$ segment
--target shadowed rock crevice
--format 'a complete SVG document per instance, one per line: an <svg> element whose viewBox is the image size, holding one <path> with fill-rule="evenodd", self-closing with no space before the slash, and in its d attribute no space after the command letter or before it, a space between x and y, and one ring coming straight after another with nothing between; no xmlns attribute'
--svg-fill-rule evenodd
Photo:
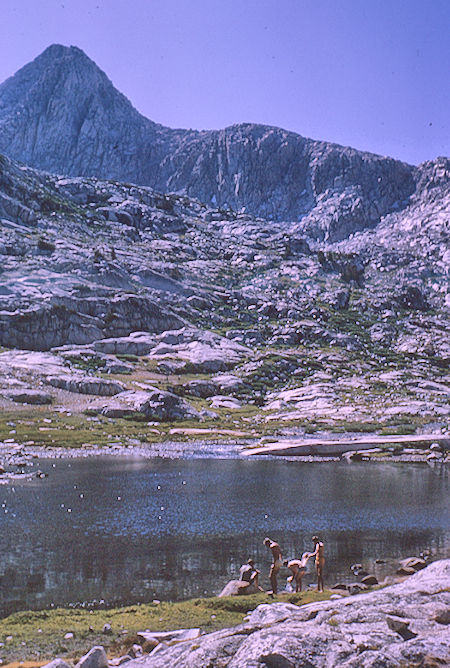
<svg viewBox="0 0 450 668"><path fill-rule="evenodd" d="M68 298L57 300L56 304L50 300L22 311L0 312L0 342L5 346L44 351L67 343L84 344L113 335L124 336L134 331L160 332L182 325L181 319L165 311L157 304L148 299L132 295L118 295L110 299L92 298L88 299Z"/></svg>

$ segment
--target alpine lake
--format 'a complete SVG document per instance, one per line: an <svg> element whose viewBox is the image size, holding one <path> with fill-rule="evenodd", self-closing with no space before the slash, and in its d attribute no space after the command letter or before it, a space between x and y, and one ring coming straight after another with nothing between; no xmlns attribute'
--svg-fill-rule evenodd
<svg viewBox="0 0 450 668"><path fill-rule="evenodd" d="M15 480L0 488L0 614L4 616L18 610L66 606L101 607L158 600L178 600L218 594L229 579L237 579L240 565L252 556L261 572L260 584L269 589L270 552L262 545L265 535L278 541L287 560L313 548L311 537L316 533L324 540L326 552L325 586L356 580L349 566L357 562L380 580L397 569L399 559L429 551L431 558L448 557L450 542L450 516L448 468L421 464L323 462L309 463L284 459L202 458L178 459L103 457L34 460L33 466L49 475L43 479ZM315 580L311 561L304 581L307 587ZM282 569L278 586L283 590L289 571Z"/></svg>

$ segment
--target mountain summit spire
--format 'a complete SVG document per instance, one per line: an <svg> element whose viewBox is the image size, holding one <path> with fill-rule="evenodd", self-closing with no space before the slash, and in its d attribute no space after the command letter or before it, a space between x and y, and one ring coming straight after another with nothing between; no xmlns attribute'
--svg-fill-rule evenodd
<svg viewBox="0 0 450 668"><path fill-rule="evenodd" d="M44 59L55 59L63 57L80 57L85 59L90 60L86 54L83 50L76 46L67 46L60 44L55 43L47 47L35 60Z"/></svg>
<svg viewBox="0 0 450 668"><path fill-rule="evenodd" d="M318 236L329 233L330 224L340 229L342 220L351 220L361 228L373 225L397 202L405 200L414 189L414 168L397 161L323 142L314 141L278 128L247 123L216 131L174 130L154 123L140 114L126 97L117 90L104 72L79 47L54 44L0 86L0 151L27 164L53 172L121 180L151 186L161 191L176 191L223 208L246 209L249 213L277 220L301 220L320 204L320 219L325 221L325 227L315 219L310 223Z"/></svg>

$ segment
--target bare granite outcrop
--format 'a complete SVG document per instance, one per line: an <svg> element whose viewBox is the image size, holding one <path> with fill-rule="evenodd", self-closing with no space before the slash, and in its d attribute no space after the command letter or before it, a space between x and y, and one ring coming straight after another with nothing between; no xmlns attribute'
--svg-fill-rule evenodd
<svg viewBox="0 0 450 668"><path fill-rule="evenodd" d="M362 170L387 169L391 180L401 187L403 171L385 159L356 155L347 163L337 149L327 147L327 173L316 162L316 204L299 219L282 222L255 217L246 211L221 210L179 194L162 194L148 187L84 177L60 177L24 166L0 155L0 346L14 350L0 351L2 407L18 411L19 407L5 392L25 388L41 392L45 377L76 376L50 391L53 411L61 405L78 411L103 409L112 417L136 412L115 398L106 405L95 398L111 391L111 375L128 390L141 391L151 386L189 400L196 409L191 418L217 429L217 420L227 420L227 430L297 436L323 429L346 432L365 430L389 434L448 433L450 409L448 399L450 268L448 216L450 209L450 161L442 157L413 169L413 191L379 218L365 209L365 194L353 209ZM343 182L337 173L345 164L349 170ZM369 187L371 201L382 195ZM27 355L26 351L42 351L41 357ZM76 55L87 69L86 56ZM94 394L79 394L82 387Z"/></svg>
<svg viewBox="0 0 450 668"><path fill-rule="evenodd" d="M450 592L450 560L435 562L401 583L368 593L298 607L287 603L264 604L255 609L242 625L202 636L194 640L169 646L159 645L147 656L128 662L129 668L165 668L170 665L180 668L304 668L313 666L317 668L349 667L356 668L399 668L405 666L441 666L450 663Z"/></svg>

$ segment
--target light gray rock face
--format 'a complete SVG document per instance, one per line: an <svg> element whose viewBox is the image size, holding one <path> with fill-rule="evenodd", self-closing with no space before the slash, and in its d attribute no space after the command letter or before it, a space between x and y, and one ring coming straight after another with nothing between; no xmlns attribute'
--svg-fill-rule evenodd
<svg viewBox="0 0 450 668"><path fill-rule="evenodd" d="M54 659L54 660L44 666L44 668L70 668L69 664L68 664L64 661L61 659Z"/></svg>
<svg viewBox="0 0 450 668"><path fill-rule="evenodd" d="M238 409L242 406L238 399L229 396L223 395L216 395L211 397L210 402L211 408L225 408L233 410Z"/></svg>
<svg viewBox="0 0 450 668"><path fill-rule="evenodd" d="M179 668L197 668L201 666L212 668L299 668L303 667L330 668L341 666L356 668L399 668L403 666L448 665L450 658L450 629L443 615L450 605L450 559L432 564L404 582L372 593L298 607L285 603L263 604L251 613L243 625L200 637L195 643L187 642L171 648L162 648L159 652L129 664L130 668L165 668L170 665Z"/></svg>
<svg viewBox="0 0 450 668"><path fill-rule="evenodd" d="M71 392L82 394L88 394L100 396L113 396L125 391L125 386L118 381L113 381L106 379L83 375L67 375L53 376L47 377L45 382L54 387Z"/></svg>
<svg viewBox="0 0 450 668"><path fill-rule="evenodd" d="M0 155L0 192L35 214L34 221L24 219L18 208L0 219L0 346L16 348L0 354L1 390L31 388L41 391L45 377L88 373L93 382L107 374L128 374L127 387L140 390L161 383L176 394L220 398L224 413L231 407L241 428L269 422L319 420L335 427L345 420L390 425L397 419L417 424L417 417L426 418L431 430L448 429L449 397L442 389L447 381L444 371L450 359L448 309L450 305L448 230L450 203L450 161L442 157L415 170L416 188L407 205L384 216L375 227L361 230L338 242L315 240L300 230L308 221L277 223L239 212L215 210L179 194L162 195L149 188L92 178L61 177L29 168ZM57 390L51 393L59 400L103 408L103 403ZM116 395L106 409L111 416L128 415L135 410ZM248 422L239 408L248 405L262 408ZM210 412L202 413L204 421L215 418Z"/></svg>
<svg viewBox="0 0 450 668"><path fill-rule="evenodd" d="M96 646L91 649L85 656L80 659L75 668L108 668L108 662L106 654L104 648L101 646Z"/></svg>
<svg viewBox="0 0 450 668"><path fill-rule="evenodd" d="M119 402L104 408L102 412L106 417L121 417L131 413L142 413L148 420L171 421L191 419L199 419L199 414L190 404L173 393L164 391L154 387L150 387L145 391L132 391L122 392L118 398Z"/></svg>
<svg viewBox="0 0 450 668"><path fill-rule="evenodd" d="M141 631L136 634L143 642L156 641L166 643L173 643L196 639L201 633L199 628L193 628L191 629L178 629L173 631L161 632Z"/></svg>
<svg viewBox="0 0 450 668"><path fill-rule="evenodd" d="M158 344L152 349L149 357L158 361L171 360L184 363L183 370L192 373L214 373L232 368L246 355L250 353L249 349L236 342L227 339L209 331L203 331L193 328L183 328L170 332L166 332L160 335Z"/></svg>
<svg viewBox="0 0 450 668"><path fill-rule="evenodd" d="M126 98L117 91L107 77L79 48L53 45L0 86L0 151L27 164L58 173L112 178L151 186L163 192L179 192L221 208L239 210L243 207L252 214L275 220L299 220L308 213L304 227L315 236L337 240L356 230L373 225L397 203L403 202L414 190L414 168L400 162L324 142L314 141L278 128L252 124L241 124L217 131L174 130L154 123L140 115ZM120 221L131 224L134 212L123 209ZM75 201L84 203L86 193L74 192ZM106 207L104 213L110 221L119 218Z"/></svg>
<svg viewBox="0 0 450 668"><path fill-rule="evenodd" d="M95 350L106 353L113 354L123 354L140 356L147 355L156 345L156 340L154 336L145 332L134 332L126 337L120 337L103 339L94 343Z"/></svg>
<svg viewBox="0 0 450 668"><path fill-rule="evenodd" d="M214 376L212 380L215 384L222 394L231 394L241 389L243 385L243 380L236 376L229 374L219 374Z"/></svg>
<svg viewBox="0 0 450 668"><path fill-rule="evenodd" d="M29 372L35 376L41 377L54 374L59 375L64 369L62 360L57 355L50 353L46 353L13 350L0 353L0 373L5 376L12 370L19 373L24 372Z"/></svg>

